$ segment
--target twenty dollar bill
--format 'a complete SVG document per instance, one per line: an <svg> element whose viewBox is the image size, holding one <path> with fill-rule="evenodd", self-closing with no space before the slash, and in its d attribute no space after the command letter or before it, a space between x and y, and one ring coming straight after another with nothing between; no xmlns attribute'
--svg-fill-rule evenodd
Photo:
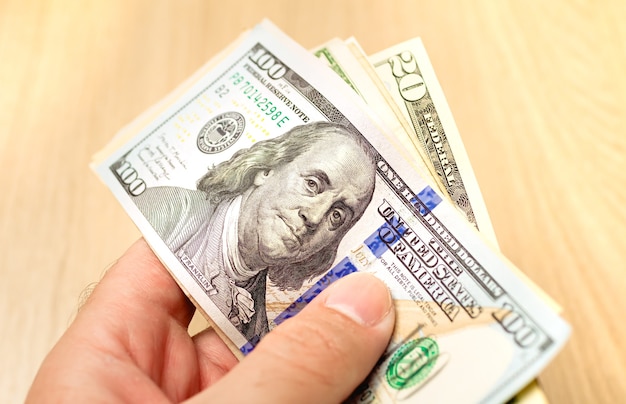
<svg viewBox="0 0 626 404"><path fill-rule="evenodd" d="M414 134L420 142L445 189L453 202L463 213L469 222L473 224L491 240L495 240L495 235L475 176L450 110L422 42L418 37L401 43L370 56L370 61L385 84L393 100L413 127Z"/></svg>

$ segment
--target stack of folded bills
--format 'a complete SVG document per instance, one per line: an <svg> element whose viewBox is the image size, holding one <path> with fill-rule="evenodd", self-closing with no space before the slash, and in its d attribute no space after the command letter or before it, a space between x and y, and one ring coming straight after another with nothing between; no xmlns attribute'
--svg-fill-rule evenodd
<svg viewBox="0 0 626 404"><path fill-rule="evenodd" d="M272 329L296 314L333 281L355 271L371 272L387 284L395 302L397 325L386 352L351 400L355 402L467 402L544 401L542 393L532 381L566 342L570 329L559 315L559 307L499 252L496 237L465 148L422 42L416 38L368 56L354 38L332 40L313 50L305 50L267 21L246 32L161 101L123 128L104 149L94 156L92 167L121 203L161 261L234 352L243 357Z"/></svg>

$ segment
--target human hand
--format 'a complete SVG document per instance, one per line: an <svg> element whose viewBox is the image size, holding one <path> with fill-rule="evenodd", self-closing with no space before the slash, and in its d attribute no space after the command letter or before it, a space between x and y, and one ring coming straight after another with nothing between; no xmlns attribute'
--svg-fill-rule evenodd
<svg viewBox="0 0 626 404"><path fill-rule="evenodd" d="M301 313L277 327L240 363L212 328L190 337L187 328L194 312L193 306L145 242L141 239L131 247L107 273L78 313L74 321L44 361L32 385L26 402L179 402L190 398L194 402L338 402L347 397L369 373L389 342L395 318L391 299L385 284L368 274L353 274L333 284L309 304Z"/></svg>

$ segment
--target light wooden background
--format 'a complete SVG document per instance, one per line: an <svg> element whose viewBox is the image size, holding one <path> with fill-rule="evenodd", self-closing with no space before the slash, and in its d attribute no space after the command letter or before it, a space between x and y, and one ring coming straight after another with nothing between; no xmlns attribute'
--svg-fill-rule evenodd
<svg viewBox="0 0 626 404"><path fill-rule="evenodd" d="M565 349L539 378L551 403L626 402L626 325L623 319L626 306L626 163L626 1L475 1L471 2L364 0L260 1L0 0L0 383L0 402L21 402L41 361L72 319L82 291L99 277L139 234L116 201L88 168L91 155L105 145L118 129L173 88L241 32L267 16L308 49L334 37L355 36L370 54L415 35L423 38L466 145L504 253L561 304L574 332Z"/></svg>

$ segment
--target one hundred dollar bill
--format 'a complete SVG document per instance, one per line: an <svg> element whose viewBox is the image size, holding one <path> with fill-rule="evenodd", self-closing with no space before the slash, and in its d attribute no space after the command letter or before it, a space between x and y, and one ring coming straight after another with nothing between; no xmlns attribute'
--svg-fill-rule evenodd
<svg viewBox="0 0 626 404"><path fill-rule="evenodd" d="M453 202L474 225L484 234L495 240L494 232L476 179L464 146L451 112L422 42L418 37L396 45L370 56L370 61L385 84L394 102L398 105L408 121L412 123L414 132L425 151L439 178Z"/></svg>
<svg viewBox="0 0 626 404"><path fill-rule="evenodd" d="M396 303L397 323L390 345L371 375L354 395L355 400L378 402L503 402L527 384L554 357L569 335L569 326L511 271L511 264L484 241L467 222L393 146L371 109L322 63L266 21L242 38L207 71L125 130L93 163L95 171L118 199L172 275L235 351L245 357L271 329L296 314L332 282L355 271L372 272L387 284Z"/></svg>

